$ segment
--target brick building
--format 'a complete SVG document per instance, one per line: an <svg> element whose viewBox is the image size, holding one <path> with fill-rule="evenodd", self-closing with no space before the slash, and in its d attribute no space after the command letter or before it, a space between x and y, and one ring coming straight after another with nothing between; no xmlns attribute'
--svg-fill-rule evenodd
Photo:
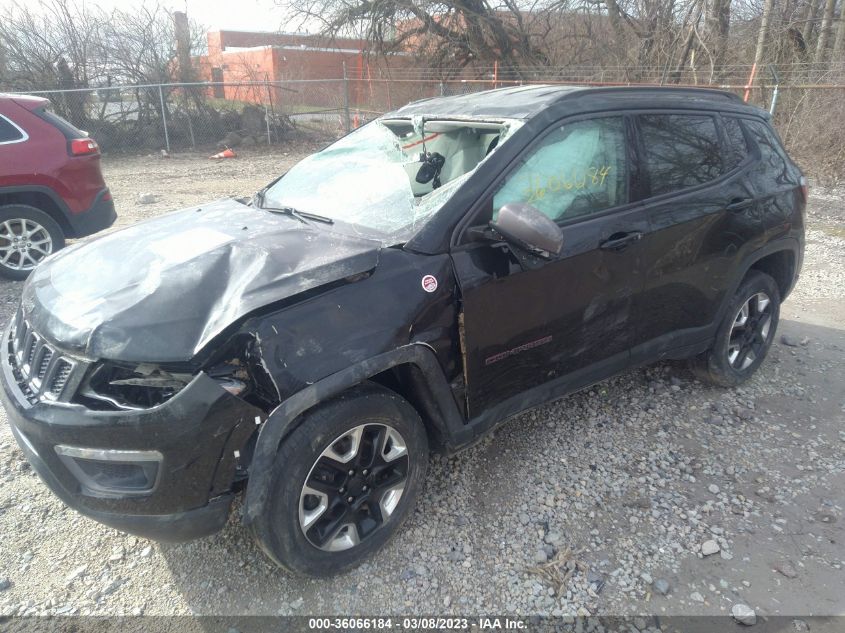
<svg viewBox="0 0 845 633"><path fill-rule="evenodd" d="M399 54L389 58L370 56L366 53L367 42L361 39L343 38L331 39L321 35L226 30L207 33L208 53L193 60L201 81L221 82L229 85L215 87L210 90L211 96L222 99L255 102L264 102L267 90L275 101L312 107L339 107L338 100L343 97L340 83L312 84L306 91L306 86L289 85L284 88L276 86L237 86L237 82L274 82L286 80L335 80L343 78L345 62L347 77L352 80L349 86L351 103L358 103L363 96L367 81L383 77L383 70L387 62L393 68L406 67L412 63L411 56Z"/></svg>

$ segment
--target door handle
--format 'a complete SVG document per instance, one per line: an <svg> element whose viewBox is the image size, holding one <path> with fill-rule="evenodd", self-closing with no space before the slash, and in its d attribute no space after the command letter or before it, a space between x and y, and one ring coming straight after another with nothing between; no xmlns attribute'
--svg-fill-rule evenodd
<svg viewBox="0 0 845 633"><path fill-rule="evenodd" d="M621 232L612 234L608 239L600 243L600 248L604 250L609 250L618 251L627 248L630 244L640 240L643 234L637 231L632 232Z"/></svg>
<svg viewBox="0 0 845 633"><path fill-rule="evenodd" d="M750 198L736 198L726 205L725 209L728 211L735 212L744 210L750 207L754 203L754 199Z"/></svg>

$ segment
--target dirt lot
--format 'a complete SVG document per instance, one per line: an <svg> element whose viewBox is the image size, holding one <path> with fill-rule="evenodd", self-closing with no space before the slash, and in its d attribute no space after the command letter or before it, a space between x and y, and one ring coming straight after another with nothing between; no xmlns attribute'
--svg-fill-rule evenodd
<svg viewBox="0 0 845 633"><path fill-rule="evenodd" d="M794 618L845 613L845 369L845 191L827 189L812 192L807 254L800 286L783 306L780 330L768 361L748 385L730 391L697 384L682 364L664 364L632 371L591 389L520 415L478 446L450 459L434 456L420 504L399 535L369 563L342 577L321 581L296 579L270 565L234 517L222 534L184 545L159 545L105 528L64 507L31 472L0 415L0 614L435 614L727 614L736 602L753 607L759 619L780 614ZM215 162L203 157L105 159L105 171L117 202L122 226L168 210L218 197L250 194L293 162L306 146L288 152ZM19 298L21 283L0 282L0 320L5 325ZM140 205L138 195L153 194L157 202Z"/></svg>

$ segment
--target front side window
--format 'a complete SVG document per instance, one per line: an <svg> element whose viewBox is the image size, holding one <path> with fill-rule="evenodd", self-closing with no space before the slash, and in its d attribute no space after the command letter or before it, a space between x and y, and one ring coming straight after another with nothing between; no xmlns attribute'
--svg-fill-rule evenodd
<svg viewBox="0 0 845 633"><path fill-rule="evenodd" d="M649 176L652 196L674 192L706 183L720 176L723 171L722 153L714 118L707 115L656 114L638 116L646 171Z"/></svg>
<svg viewBox="0 0 845 633"><path fill-rule="evenodd" d="M19 128L4 116L0 115L0 143L11 143L23 140L24 135Z"/></svg>
<svg viewBox="0 0 845 633"><path fill-rule="evenodd" d="M624 122L622 117L607 117L564 124L546 136L538 146L528 153L517 168L508 176L493 197L493 218L497 215L499 209L507 203L517 202L530 204L551 219L562 221L599 212L627 202L627 185Z"/></svg>

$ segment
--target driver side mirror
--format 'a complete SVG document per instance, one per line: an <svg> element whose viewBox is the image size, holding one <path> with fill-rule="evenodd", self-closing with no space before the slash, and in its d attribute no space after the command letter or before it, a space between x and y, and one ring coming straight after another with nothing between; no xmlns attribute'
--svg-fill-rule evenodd
<svg viewBox="0 0 845 633"><path fill-rule="evenodd" d="M497 219L490 222L491 228L508 242L519 248L544 259L559 255L563 246L563 233L561 229L556 223L530 204L518 202L510 202L500 208Z"/></svg>

